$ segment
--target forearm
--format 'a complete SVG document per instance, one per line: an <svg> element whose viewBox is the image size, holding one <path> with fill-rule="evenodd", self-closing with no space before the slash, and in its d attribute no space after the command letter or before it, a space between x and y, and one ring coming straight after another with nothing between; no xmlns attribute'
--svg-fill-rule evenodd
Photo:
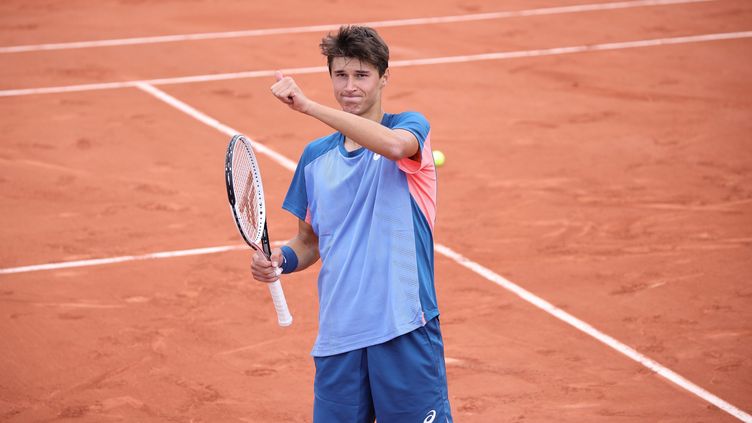
<svg viewBox="0 0 752 423"><path fill-rule="evenodd" d="M343 134L358 144L374 152L392 160L397 160L415 155L418 147L417 143L411 135L405 131L395 131L372 120L358 116L354 114L332 108L312 101L305 113L317 119Z"/></svg>

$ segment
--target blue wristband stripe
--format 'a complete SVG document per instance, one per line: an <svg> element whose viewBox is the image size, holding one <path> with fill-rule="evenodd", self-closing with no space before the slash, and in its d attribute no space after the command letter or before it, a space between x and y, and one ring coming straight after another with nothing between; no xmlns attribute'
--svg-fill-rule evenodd
<svg viewBox="0 0 752 423"><path fill-rule="evenodd" d="M282 273L285 274L294 272L297 268L298 264L298 258L294 250L288 246L282 246L281 248L282 254L284 259L282 265Z"/></svg>

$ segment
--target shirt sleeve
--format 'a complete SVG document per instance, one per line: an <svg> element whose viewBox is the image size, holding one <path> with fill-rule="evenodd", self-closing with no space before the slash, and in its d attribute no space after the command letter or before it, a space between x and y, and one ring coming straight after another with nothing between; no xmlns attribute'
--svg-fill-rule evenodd
<svg viewBox="0 0 752 423"><path fill-rule="evenodd" d="M416 136L420 145L420 161L407 158L400 159L397 163L400 170L405 173L411 196L420 209L432 231L436 216L437 174L432 152L430 128L428 122L424 116L415 112L410 112L398 116L403 117L392 127L408 130Z"/></svg>
<svg viewBox="0 0 752 423"><path fill-rule="evenodd" d="M297 165L294 175L283 203L282 208L290 212L301 220L308 221L308 200L306 184L305 167L307 163L308 149L305 149Z"/></svg>
<svg viewBox="0 0 752 423"><path fill-rule="evenodd" d="M399 168L406 173L413 174L420 171L429 165L433 164L432 152L430 150L430 144L425 141L429 139L430 129L430 125L426 118L421 114L417 112L407 112L397 115L392 129L402 129L411 132L418 139L421 160L417 161L410 158L403 158L398 161Z"/></svg>

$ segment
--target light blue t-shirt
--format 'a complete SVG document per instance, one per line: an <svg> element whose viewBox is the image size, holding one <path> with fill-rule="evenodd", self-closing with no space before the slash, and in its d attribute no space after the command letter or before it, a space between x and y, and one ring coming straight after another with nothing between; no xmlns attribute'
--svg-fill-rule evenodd
<svg viewBox="0 0 752 423"><path fill-rule="evenodd" d="M344 135L338 132L311 142L305 147L282 207L309 223L318 237L322 266L318 281L319 303L319 332L311 354L315 356L328 356L382 343L420 327L438 314L433 275L433 229L436 201L436 173L430 148L430 126L424 116L414 111L398 114L385 114L381 123L388 127L408 130L418 138L422 155L421 162L405 159L395 162L364 148L349 152L344 149Z"/></svg>

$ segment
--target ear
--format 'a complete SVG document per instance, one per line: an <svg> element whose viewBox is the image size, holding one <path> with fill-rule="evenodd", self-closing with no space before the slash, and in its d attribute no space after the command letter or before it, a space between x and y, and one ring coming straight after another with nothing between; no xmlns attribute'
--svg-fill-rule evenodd
<svg viewBox="0 0 752 423"><path fill-rule="evenodd" d="M390 73L388 67L385 71L384 75L381 78L380 85L382 88L386 86L387 85Z"/></svg>

